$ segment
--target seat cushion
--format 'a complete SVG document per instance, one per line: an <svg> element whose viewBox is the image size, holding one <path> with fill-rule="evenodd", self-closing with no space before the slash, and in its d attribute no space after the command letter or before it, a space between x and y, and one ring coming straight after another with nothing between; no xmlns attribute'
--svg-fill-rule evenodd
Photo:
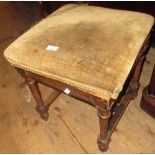
<svg viewBox="0 0 155 155"><path fill-rule="evenodd" d="M155 19L149 15L141 13L126 11L110 9L98 7L81 5L66 5L61 8L34 26L14 42L6 49L4 54L7 60L14 66L63 82L79 88L79 89L87 91L99 96L107 96L111 98L116 99L121 91L143 43L151 29ZM50 51L46 50L48 45L54 45L59 47L57 51Z"/></svg>

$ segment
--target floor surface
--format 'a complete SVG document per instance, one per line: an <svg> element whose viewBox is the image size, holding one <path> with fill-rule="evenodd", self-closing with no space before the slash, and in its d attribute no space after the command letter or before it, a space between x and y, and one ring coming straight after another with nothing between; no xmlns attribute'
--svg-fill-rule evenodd
<svg viewBox="0 0 155 155"><path fill-rule="evenodd" d="M95 108L89 105L63 94L57 98L50 108L49 112L50 116L47 122L43 121L35 110L35 103L24 81L9 64L5 59L3 55L4 49L13 41L24 32L40 20L38 9L34 3L22 2L0 2L0 153L101 153L98 149L96 141L99 132L98 119ZM144 67L140 81L141 81L141 85L138 96L133 102L132 100L113 134L109 149L106 153L155 153L155 120L144 112L139 106L141 97L142 90L149 82L155 60L155 49L151 48L147 57L147 60ZM41 91L43 92L43 96L46 102L49 102L50 94L53 90L41 85Z"/></svg>

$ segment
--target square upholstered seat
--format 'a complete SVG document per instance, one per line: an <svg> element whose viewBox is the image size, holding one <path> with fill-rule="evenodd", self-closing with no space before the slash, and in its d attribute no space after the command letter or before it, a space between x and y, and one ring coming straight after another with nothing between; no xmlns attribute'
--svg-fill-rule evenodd
<svg viewBox="0 0 155 155"><path fill-rule="evenodd" d="M151 16L141 13L109 9L97 7L76 5L67 5L56 12L50 15L28 31L18 39L9 47L5 50L5 56L12 65L40 74L44 76L59 80L90 92L95 93L98 95L105 95L116 98L121 90L139 51L142 45L153 24L154 20ZM55 52L47 51L46 48L49 45L54 45L60 48Z"/></svg>

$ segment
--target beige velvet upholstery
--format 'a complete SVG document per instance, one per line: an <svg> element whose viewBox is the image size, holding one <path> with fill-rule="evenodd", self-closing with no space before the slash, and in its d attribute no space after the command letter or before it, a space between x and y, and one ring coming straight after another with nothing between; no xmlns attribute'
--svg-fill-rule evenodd
<svg viewBox="0 0 155 155"><path fill-rule="evenodd" d="M14 42L6 49L4 54L7 60L14 66L54 79L58 80L99 96L107 96L115 99L120 92L133 65L138 53L154 22L154 18L149 15L141 13L126 11L109 9L97 7L80 5L66 5L43 20L34 26L28 31ZM55 52L46 51L46 47L50 44L58 46L60 48Z"/></svg>

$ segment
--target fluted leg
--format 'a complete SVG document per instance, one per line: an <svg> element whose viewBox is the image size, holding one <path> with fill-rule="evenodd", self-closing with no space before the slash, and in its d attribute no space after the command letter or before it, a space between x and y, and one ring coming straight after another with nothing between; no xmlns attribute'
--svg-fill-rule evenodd
<svg viewBox="0 0 155 155"><path fill-rule="evenodd" d="M39 112L42 119L47 120L49 115L48 113L48 109L43 102L40 91L39 90L38 85L36 81L30 77L25 77L26 83L28 84L29 88L30 89L33 96L37 104L36 107L37 112Z"/></svg>
<svg viewBox="0 0 155 155"><path fill-rule="evenodd" d="M97 140L99 149L102 151L106 151L108 149L108 145L110 141L110 136L108 134L108 129L109 119L111 114L110 110L105 110L101 108L98 108L99 125L100 127L100 133Z"/></svg>

